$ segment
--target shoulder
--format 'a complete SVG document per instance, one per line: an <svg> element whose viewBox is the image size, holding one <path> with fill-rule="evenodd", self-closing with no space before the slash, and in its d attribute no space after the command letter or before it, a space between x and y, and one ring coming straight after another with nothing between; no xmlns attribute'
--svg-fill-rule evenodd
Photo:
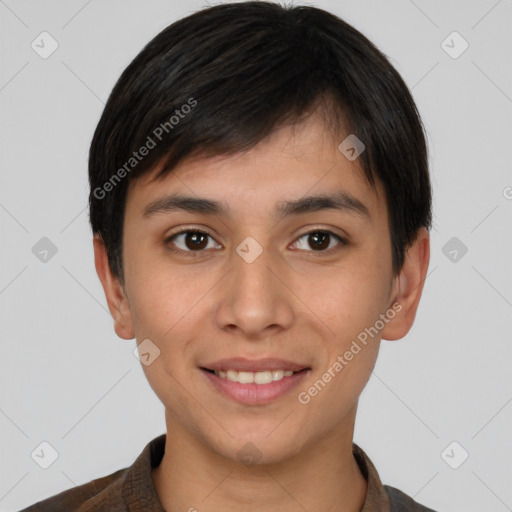
<svg viewBox="0 0 512 512"><path fill-rule="evenodd" d="M61 512L73 510L79 512L84 512L92 510L99 510L114 503L120 503L119 497L121 496L122 488L121 483L128 468L124 468L113 473L67 490L38 502L19 512Z"/></svg>
<svg viewBox="0 0 512 512"><path fill-rule="evenodd" d="M390 503L390 508L391 512L437 512L425 506L417 502L407 495L398 489L384 484L384 488L388 496Z"/></svg>
<svg viewBox="0 0 512 512"><path fill-rule="evenodd" d="M97 512L101 511L116 512L121 512L129 510L151 510L165 512L160 503L152 478L152 469L159 465L164 453L165 447L166 434L162 434L148 443L132 465L118 470L113 473L64 491L34 504L19 512Z"/></svg>

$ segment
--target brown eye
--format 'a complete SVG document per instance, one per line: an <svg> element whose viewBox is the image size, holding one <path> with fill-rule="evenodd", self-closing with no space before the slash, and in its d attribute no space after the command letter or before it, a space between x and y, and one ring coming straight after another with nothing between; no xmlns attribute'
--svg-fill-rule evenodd
<svg viewBox="0 0 512 512"><path fill-rule="evenodd" d="M172 251L185 254L200 253L209 248L221 248L220 244L216 246L214 239L208 233L198 230L184 230L170 236L165 242L167 244L177 248L171 248ZM306 252L329 253L340 249L347 245L347 241L338 235L328 230L315 230L302 234L295 243L302 250L306 250ZM207 245L211 239L213 246ZM333 245L332 241L339 241ZM305 240L305 243L300 241Z"/></svg>
<svg viewBox="0 0 512 512"><path fill-rule="evenodd" d="M186 252L199 252L208 247L208 239L212 239L211 236L204 232L196 230L185 230L173 235L166 240L166 243L171 243L177 247L179 251Z"/></svg>
<svg viewBox="0 0 512 512"><path fill-rule="evenodd" d="M319 250L328 248L330 239L330 235L324 232L317 232L309 235L309 242L311 243L311 247L315 250Z"/></svg>
<svg viewBox="0 0 512 512"><path fill-rule="evenodd" d="M193 250L196 249L202 249L206 248L208 235L200 232L191 232L186 234L185 239L185 243L186 247Z"/></svg>
<svg viewBox="0 0 512 512"><path fill-rule="evenodd" d="M333 232L320 230L314 230L316 231L311 231L302 235L297 239L298 241L306 239L306 243L303 243L299 249L306 250L310 252L328 252L332 250L336 250L347 244L345 240ZM333 247L331 243L335 238L339 243ZM297 241L296 244L301 245Z"/></svg>

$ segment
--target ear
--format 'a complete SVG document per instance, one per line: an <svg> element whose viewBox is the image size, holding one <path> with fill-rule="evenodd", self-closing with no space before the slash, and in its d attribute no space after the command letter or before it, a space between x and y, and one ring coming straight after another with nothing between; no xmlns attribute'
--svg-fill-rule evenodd
<svg viewBox="0 0 512 512"><path fill-rule="evenodd" d="M126 296L125 290L118 278L113 275L109 265L106 249L103 241L99 235L95 235L93 239L95 266L105 294L109 310L114 320L114 328L117 335L121 338L127 340L135 338L130 306Z"/></svg>
<svg viewBox="0 0 512 512"><path fill-rule="evenodd" d="M421 296L428 268L430 256L430 249L429 234L426 228L423 227L419 229L415 240L406 252L403 266L399 274L395 277L395 281L393 287L393 299L389 305L396 313L392 320L388 322L382 330L382 338L388 340L395 340L403 338L409 331L413 324Z"/></svg>

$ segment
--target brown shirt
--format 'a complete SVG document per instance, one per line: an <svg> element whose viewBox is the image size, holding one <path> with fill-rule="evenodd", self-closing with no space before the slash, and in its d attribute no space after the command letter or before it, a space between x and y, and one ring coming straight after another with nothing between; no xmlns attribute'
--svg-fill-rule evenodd
<svg viewBox="0 0 512 512"><path fill-rule="evenodd" d="M159 465L164 454L166 434L162 434L148 443L132 465L108 475L64 491L26 508L19 512L90 512L95 511L124 512L140 512L144 511L165 512L159 500L152 478L152 469ZM367 481L367 495L361 512L436 512L421 505L397 489L382 484L375 467L364 451L353 442L353 453L364 477Z"/></svg>

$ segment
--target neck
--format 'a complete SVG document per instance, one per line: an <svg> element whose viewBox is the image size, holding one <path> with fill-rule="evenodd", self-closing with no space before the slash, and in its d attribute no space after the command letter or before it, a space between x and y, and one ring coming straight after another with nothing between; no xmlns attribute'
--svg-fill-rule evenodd
<svg viewBox="0 0 512 512"><path fill-rule="evenodd" d="M340 425L326 436L300 449L298 454L276 462L248 466L237 460L227 458L216 452L166 414L167 430L165 452L160 465L153 470L152 476L160 501L167 512L198 511L202 512L222 510L228 512L240 511L295 512L299 510L323 510L327 512L360 512L366 499L367 483L352 453L352 443L355 409L347 426Z"/></svg>

